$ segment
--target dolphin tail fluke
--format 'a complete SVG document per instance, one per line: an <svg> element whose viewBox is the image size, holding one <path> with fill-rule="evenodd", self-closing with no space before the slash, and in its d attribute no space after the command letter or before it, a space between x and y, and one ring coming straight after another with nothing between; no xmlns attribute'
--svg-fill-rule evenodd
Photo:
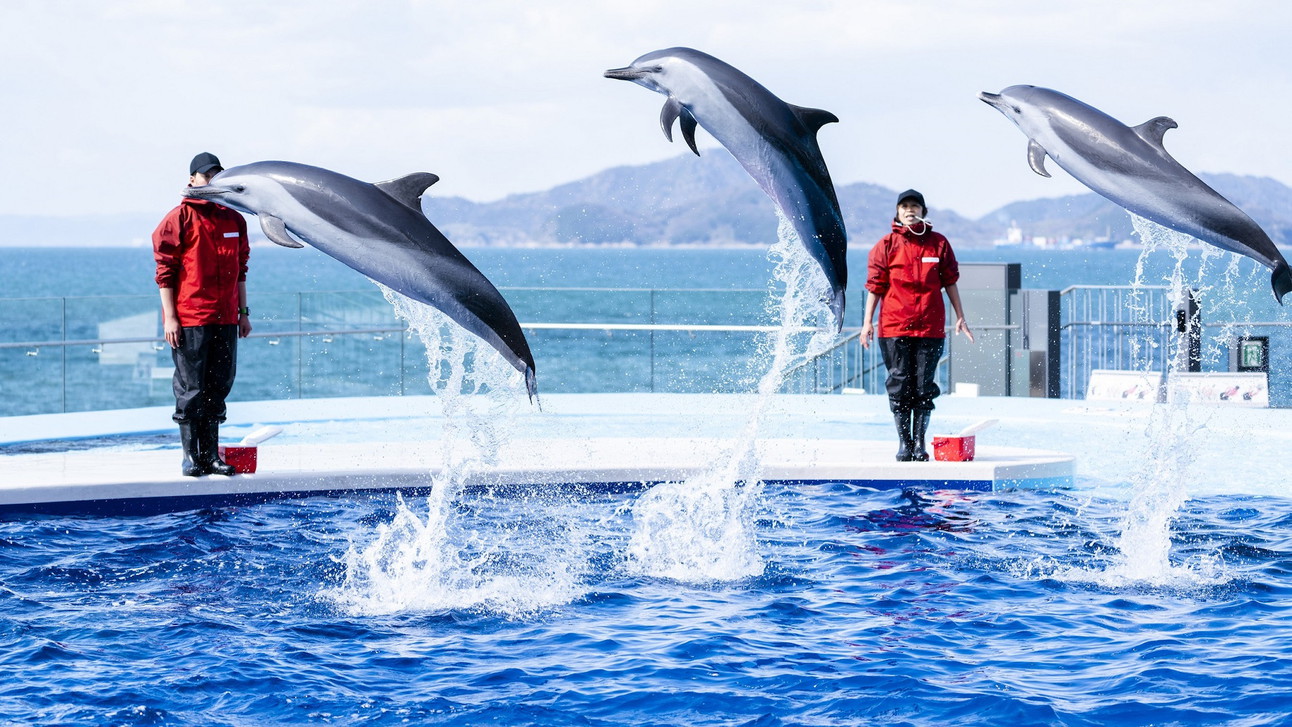
<svg viewBox="0 0 1292 727"><path fill-rule="evenodd" d="M1292 271L1286 261L1280 260L1274 269L1271 280L1274 293L1277 301L1282 305L1282 299L1284 295L1292 291Z"/></svg>
<svg viewBox="0 0 1292 727"><path fill-rule="evenodd" d="M535 370L532 366L528 366L524 372L525 382L528 395L531 403L537 403L541 412L541 404L538 400L538 395L536 383L536 374Z"/></svg>
<svg viewBox="0 0 1292 727"><path fill-rule="evenodd" d="M835 293L829 304L834 317L836 333L842 332L843 324L843 317L845 305L845 290L840 287Z"/></svg>

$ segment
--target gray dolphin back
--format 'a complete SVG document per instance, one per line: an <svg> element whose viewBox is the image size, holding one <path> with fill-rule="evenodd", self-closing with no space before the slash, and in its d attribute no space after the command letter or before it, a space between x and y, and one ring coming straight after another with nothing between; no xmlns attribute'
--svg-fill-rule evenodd
<svg viewBox="0 0 1292 727"><path fill-rule="evenodd" d="M629 68L608 70L605 76L638 83L668 96L660 118L667 137L671 140L671 123L680 118L685 139L694 151L693 125L702 126L734 156L791 224L804 247L823 270L830 289L828 302L838 326L842 326L847 280L847 237L837 196L815 134L823 124L839 121L831 112L787 104L741 70L713 56L693 49L677 47L654 51L637 58ZM726 103L713 103L698 86L672 88L654 70L663 59L676 59L696 67Z"/></svg>
<svg viewBox="0 0 1292 727"><path fill-rule="evenodd" d="M259 162L226 170L212 185L234 185L236 189L217 200L267 219L279 219L292 234L357 271L403 295L436 308L470 332L487 342L524 376L531 400L536 394L535 365L528 342L512 309L494 285L427 219L416 202L414 187L420 184L423 189L437 179L433 174L417 174L375 185L317 167L288 162ZM286 196L236 192L237 185L250 190L253 184L238 185L239 178L270 180L264 189L279 187Z"/></svg>
<svg viewBox="0 0 1292 727"><path fill-rule="evenodd" d="M1171 118L1158 117L1132 128L1095 108L1061 92L1032 86L1011 86L999 94L983 93L980 98L1016 123L1029 137L1029 163L1037 173L1047 177L1043 164L1047 155L1085 186L1131 212L1173 230L1187 234L1231 252L1249 257L1272 269L1271 284L1277 301L1292 290L1292 272L1276 245L1255 221L1174 159L1163 146L1163 134L1177 125Z"/></svg>

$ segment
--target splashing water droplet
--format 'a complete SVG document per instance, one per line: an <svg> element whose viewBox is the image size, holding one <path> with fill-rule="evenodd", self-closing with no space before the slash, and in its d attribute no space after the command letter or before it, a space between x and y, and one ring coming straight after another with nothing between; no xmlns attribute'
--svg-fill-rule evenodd
<svg viewBox="0 0 1292 727"><path fill-rule="evenodd" d="M480 609L515 617L567 603L581 595L588 550L588 528L573 517L564 517L560 508L539 508L534 518L524 519L517 514L528 512L518 507L492 508L486 494L467 492L472 478L494 464L527 400L523 378L491 347L455 324L443 313L379 285L396 312L419 335L427 350L430 387L442 404L441 471L432 478L430 493L419 502L398 498L392 519L353 540L344 558L345 572L342 584L326 595L352 612L367 614Z"/></svg>
<svg viewBox="0 0 1292 727"><path fill-rule="evenodd" d="M1069 580L1089 580L1112 586L1135 583L1196 586L1226 578L1215 559L1204 559L1191 563L1177 563L1170 558L1172 525L1187 497L1189 481L1198 448L1193 444L1206 425L1184 399L1168 396L1165 402L1155 404L1146 430L1142 469L1131 476L1131 498L1120 524L1120 533L1113 542L1116 551L1106 569L1096 572L1083 569L1065 569L1062 577ZM1144 247L1136 267L1135 287L1144 285L1146 259L1155 250L1164 249L1175 258L1175 266L1168 279L1169 299L1175 307L1182 307L1187 291L1183 267L1193 238L1132 215L1133 225ZM1179 340L1174 343L1176 355L1168 356L1165 376L1168 386L1173 374L1187 369ZM1134 368L1151 372L1155 367L1152 347L1136 349ZM1142 323L1166 325L1174 322L1153 320L1153 313L1146 306L1136 309Z"/></svg>
<svg viewBox="0 0 1292 727"><path fill-rule="evenodd" d="M828 285L823 272L799 241L787 219L781 218L777 241L768 254L777 263L768 301L768 314L780 324L759 346L759 357L769 361L769 368L759 381L754 404L739 435L706 472L684 482L660 484L643 495L632 505L633 531L628 549L630 570L642 575L688 582L726 581L760 575L766 569L758 547L755 517L757 510L761 465L757 456L757 438L766 409L795 367L826 351L835 339L826 300ZM780 296L775 293L779 284L784 286Z"/></svg>

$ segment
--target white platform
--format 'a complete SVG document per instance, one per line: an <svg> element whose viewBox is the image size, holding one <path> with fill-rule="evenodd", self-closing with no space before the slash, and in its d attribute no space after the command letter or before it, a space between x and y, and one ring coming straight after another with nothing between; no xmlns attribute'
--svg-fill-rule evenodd
<svg viewBox="0 0 1292 727"><path fill-rule="evenodd" d="M256 474L194 478L179 476L178 450L122 451L89 450L19 455L5 463L19 476L0 485L0 509L29 509L36 505L96 503L87 510L131 511L125 500L178 499L175 505L198 505L368 490L415 490L428 487L443 470L441 446L409 442L274 445L272 441L261 446ZM890 443L837 440L779 439L762 442L758 448L759 479L778 482L847 482L877 487L988 490L1024 487L1049 488L1071 486L1073 463L1071 456L1005 448L988 448L973 462L897 463ZM467 479L469 486L503 486L585 485L606 488L626 489L666 481L684 481L698 476L731 445L727 440L671 438L604 438L600 439L531 439L509 442L498 454L498 460ZM151 512L165 503L151 502L139 506Z"/></svg>
<svg viewBox="0 0 1292 727"><path fill-rule="evenodd" d="M0 462L0 510L143 512L346 492L426 489L443 468L442 418L433 396L238 403L231 405L223 439L228 444L258 424L281 424L286 434L261 445L256 474L186 478L179 474L180 454L167 408L0 418ZM505 441L495 460L468 481L477 486L537 486L567 484L622 489L690 479L712 468L744 428L754 398L744 395L549 395L541 412L523 407L508 423ZM1004 446L989 432L980 437L976 462L897 463L891 420L881 397L853 396L778 396L765 415L758 446L759 479L780 482L847 482L874 487L907 487L985 490L1071 487L1074 474L1074 457L1056 452ZM154 432L166 434L166 444L111 444L112 440L75 443L77 439ZM14 447L11 443L41 441L40 447ZM964 425L938 428L938 415L932 431L951 431Z"/></svg>

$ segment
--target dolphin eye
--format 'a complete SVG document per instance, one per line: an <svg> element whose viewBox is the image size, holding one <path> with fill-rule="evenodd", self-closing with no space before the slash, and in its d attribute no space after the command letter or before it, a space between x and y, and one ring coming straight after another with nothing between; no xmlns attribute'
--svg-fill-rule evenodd
<svg viewBox="0 0 1292 727"><path fill-rule="evenodd" d="M236 185L232 187L233 191L237 193L244 193L246 189L244 185Z"/></svg>
<svg viewBox="0 0 1292 727"><path fill-rule="evenodd" d="M1021 114L1021 108L1016 105L1011 106L1011 107L1014 113Z"/></svg>

